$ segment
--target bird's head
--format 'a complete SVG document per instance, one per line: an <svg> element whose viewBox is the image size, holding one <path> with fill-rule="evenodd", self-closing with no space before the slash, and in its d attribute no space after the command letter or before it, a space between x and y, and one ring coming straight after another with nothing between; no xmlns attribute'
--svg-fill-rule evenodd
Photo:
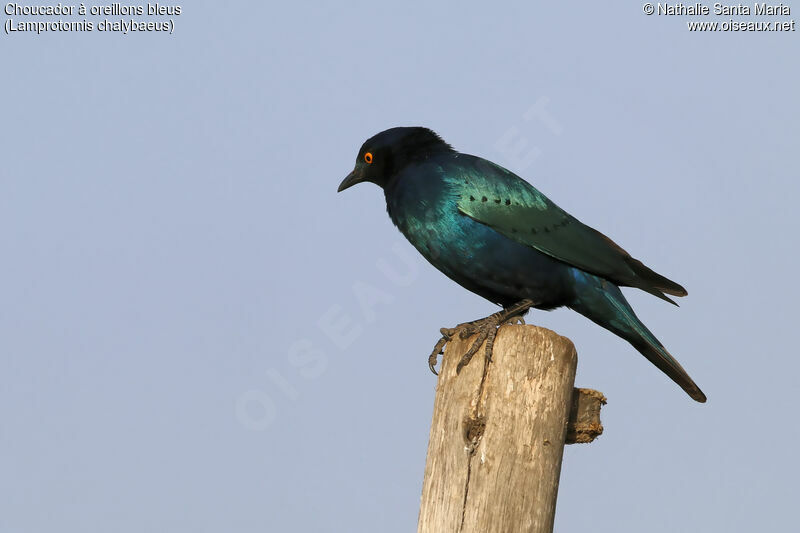
<svg viewBox="0 0 800 533"><path fill-rule="evenodd" d="M436 153L444 151L452 152L454 150L432 130L422 127L395 127L379 133L364 142L358 153L355 166L352 172L348 174L338 187L338 193L358 183L365 182L372 182L384 188L398 172L409 163L426 158Z"/></svg>

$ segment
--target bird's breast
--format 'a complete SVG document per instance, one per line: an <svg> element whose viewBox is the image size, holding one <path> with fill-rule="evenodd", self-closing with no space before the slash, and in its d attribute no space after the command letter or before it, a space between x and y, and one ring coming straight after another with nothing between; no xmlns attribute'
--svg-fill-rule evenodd
<svg viewBox="0 0 800 533"><path fill-rule="evenodd" d="M446 182L436 181L435 176L422 183L410 180L386 190L387 210L392 221L415 248L434 266L462 286L494 302L504 304L528 297L544 302L546 307L560 298L563 292L564 266L536 250L515 242L492 229L460 213L457 206L458 192L449 187Z"/></svg>

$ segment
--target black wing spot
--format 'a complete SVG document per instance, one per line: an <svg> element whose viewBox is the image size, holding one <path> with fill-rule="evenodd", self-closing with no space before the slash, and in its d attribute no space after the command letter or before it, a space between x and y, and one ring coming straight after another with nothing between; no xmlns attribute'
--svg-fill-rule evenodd
<svg viewBox="0 0 800 533"><path fill-rule="evenodd" d="M505 201L505 205L507 205L507 206L511 204L511 203L510 199L506 199Z"/></svg>
<svg viewBox="0 0 800 533"><path fill-rule="evenodd" d="M485 196L483 196L481 200L483 202L487 202L488 200L489 199Z"/></svg>
<svg viewBox="0 0 800 533"><path fill-rule="evenodd" d="M495 199L494 202L498 204L502 203L501 202L501 199Z"/></svg>
<svg viewBox="0 0 800 533"><path fill-rule="evenodd" d="M537 234L537 232L536 228L531 228L531 233L533 234Z"/></svg>
<svg viewBox="0 0 800 533"><path fill-rule="evenodd" d="M553 226L553 229L563 228L567 226L570 222L570 218L566 218L561 222Z"/></svg>
<svg viewBox="0 0 800 533"><path fill-rule="evenodd" d="M475 201L475 200L474 196L470 195L469 199L471 200L469 201Z"/></svg>
<svg viewBox="0 0 800 533"><path fill-rule="evenodd" d="M545 226L544 229L545 232L547 233L551 232L550 231L549 227Z"/></svg>
<svg viewBox="0 0 800 533"><path fill-rule="evenodd" d="M511 232L514 233L518 232L517 231L517 229L515 228L511 228Z"/></svg>

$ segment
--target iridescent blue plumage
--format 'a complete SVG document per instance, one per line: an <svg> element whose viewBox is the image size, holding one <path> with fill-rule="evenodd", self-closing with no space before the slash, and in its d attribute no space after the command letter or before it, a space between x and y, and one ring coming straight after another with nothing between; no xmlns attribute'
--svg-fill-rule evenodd
<svg viewBox="0 0 800 533"><path fill-rule="evenodd" d="M620 284L636 287L671 302L665 293L678 296L687 294L683 287L652 271L606 237L569 215L532 186L511 172L484 159L454 151L434 133L424 128L393 128L377 135L365 142L359 153L355 169L340 186L339 191L361 181L371 181L383 187L389 216L397 227L429 262L460 285L505 308L524 299L531 299L539 310L567 306L628 341L696 400L705 402L705 397L684 370L636 316L619 289Z"/></svg>

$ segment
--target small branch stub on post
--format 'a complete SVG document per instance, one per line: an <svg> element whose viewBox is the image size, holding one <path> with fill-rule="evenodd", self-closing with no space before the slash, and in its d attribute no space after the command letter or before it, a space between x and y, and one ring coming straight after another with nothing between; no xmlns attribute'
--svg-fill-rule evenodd
<svg viewBox="0 0 800 533"><path fill-rule="evenodd" d="M606 397L600 392L592 389L582 388L574 388L566 438L566 444L589 443L596 439L604 431L600 419L601 406L607 403Z"/></svg>
<svg viewBox="0 0 800 533"><path fill-rule="evenodd" d="M457 375L456 365L473 340L455 338L448 344L442 362L435 400L418 526L418 533L461 532L503 532L548 533L552 531L563 449L567 436L569 419L571 442L589 442L603 431L599 419L599 406L606 399L598 392L573 387L578 356L571 341L549 330L533 326L504 325L499 331L494 346L492 361L487 363L479 355Z"/></svg>

